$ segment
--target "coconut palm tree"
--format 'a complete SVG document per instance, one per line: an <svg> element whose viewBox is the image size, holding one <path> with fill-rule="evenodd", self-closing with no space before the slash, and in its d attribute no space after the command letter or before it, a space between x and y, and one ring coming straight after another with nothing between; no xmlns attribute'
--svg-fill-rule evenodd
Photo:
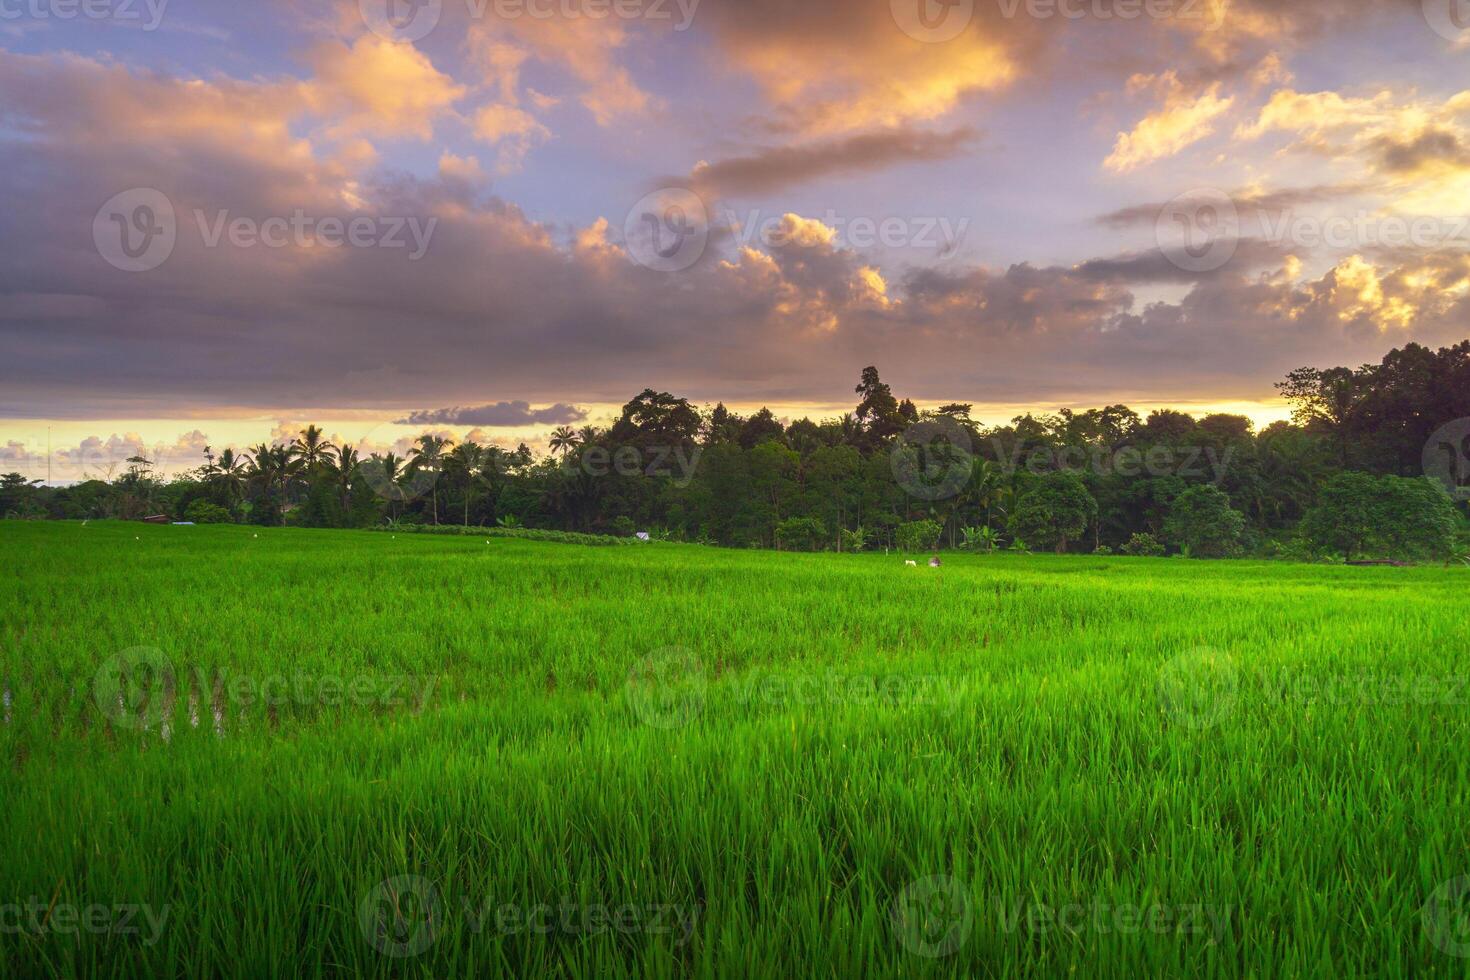
<svg viewBox="0 0 1470 980"><path fill-rule="evenodd" d="M277 503L284 512L287 486L298 470L298 465L293 459L287 447L262 443L250 451L250 467L245 478L249 484L259 488L269 502Z"/></svg>
<svg viewBox="0 0 1470 980"><path fill-rule="evenodd" d="M335 453L327 458L324 465L338 491L340 502L344 515L350 510L350 503L353 480L358 476L360 456L357 450L349 446L335 447Z"/></svg>
<svg viewBox="0 0 1470 980"><path fill-rule="evenodd" d="M245 461L243 457L237 455L232 448L226 448L220 454L217 461L211 467L210 482L221 489L226 499L230 501L232 506L242 497L246 482Z"/></svg>
<svg viewBox="0 0 1470 980"><path fill-rule="evenodd" d="M564 456L577 447L578 442L576 434L570 427L565 425L557 428L550 435L549 448L552 453L559 453Z"/></svg>
<svg viewBox="0 0 1470 980"><path fill-rule="evenodd" d="M408 498L400 483L405 471L402 459L390 451L382 455L375 453L359 465L359 471L378 495L389 502L390 519L397 520L397 504Z"/></svg>
<svg viewBox="0 0 1470 980"><path fill-rule="evenodd" d="M431 488L433 512L433 524L438 525L437 508L437 476L441 471L446 449L452 444L451 440L426 432L415 440L416 444L409 454L409 471L414 474L425 472L433 475L434 479Z"/></svg>
<svg viewBox="0 0 1470 980"><path fill-rule="evenodd" d="M473 489L480 475L480 471L486 460L486 453L484 448L473 442L466 442L454 447L444 460L444 471L463 491L463 525L468 526L468 517Z"/></svg>
<svg viewBox="0 0 1470 980"><path fill-rule="evenodd" d="M300 461L308 472L314 472L320 465L328 460L335 447L323 438L323 431L315 425L309 425L288 448L291 457Z"/></svg>

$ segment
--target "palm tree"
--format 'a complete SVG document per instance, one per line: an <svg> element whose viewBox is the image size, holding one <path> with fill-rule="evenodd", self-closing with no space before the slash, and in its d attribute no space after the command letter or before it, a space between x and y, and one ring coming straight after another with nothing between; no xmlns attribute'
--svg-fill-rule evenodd
<svg viewBox="0 0 1470 980"><path fill-rule="evenodd" d="M399 482L404 472L403 461L391 451L380 456L374 452L366 462L360 464L360 471L381 498L389 501L391 518L396 520L397 516L396 504L407 498Z"/></svg>
<svg viewBox="0 0 1470 980"><path fill-rule="evenodd" d="M441 468L446 448L451 444L451 440L429 433L425 433L417 438L415 447L409 452L410 462L409 469L411 473L427 472L435 476L431 489L433 508L433 524L438 525L437 508L437 475Z"/></svg>
<svg viewBox="0 0 1470 980"><path fill-rule="evenodd" d="M325 468L332 478L337 487L344 516L350 509L350 498L353 481L358 474L360 459L358 451L349 445L335 448L335 455L328 458L325 463Z"/></svg>
<svg viewBox="0 0 1470 980"><path fill-rule="evenodd" d="M297 472L297 468L287 447L262 443L251 450L250 468L246 476L247 482L261 490L269 502L275 503L278 490L280 507L284 510L286 488L291 478Z"/></svg>
<svg viewBox="0 0 1470 980"><path fill-rule="evenodd" d="M555 429L550 435L549 448L552 453L558 453L564 456L577 447L577 438L575 432L568 426L562 426Z"/></svg>
<svg viewBox="0 0 1470 980"><path fill-rule="evenodd" d="M227 448L220 453L218 460L211 468L210 481L221 489L225 497L232 505L238 501L242 495L246 480L243 457L236 455L233 449Z"/></svg>
<svg viewBox="0 0 1470 980"><path fill-rule="evenodd" d="M309 425L288 448L292 458L300 460L309 472L315 471L319 465L329 459L331 453L335 448L331 443L323 439L323 431L315 425Z"/></svg>
<svg viewBox="0 0 1470 980"><path fill-rule="evenodd" d="M468 517L473 487L486 460L486 453L484 448L473 442L466 442L455 447L447 456L444 463L444 472L463 490L463 525L468 526Z"/></svg>

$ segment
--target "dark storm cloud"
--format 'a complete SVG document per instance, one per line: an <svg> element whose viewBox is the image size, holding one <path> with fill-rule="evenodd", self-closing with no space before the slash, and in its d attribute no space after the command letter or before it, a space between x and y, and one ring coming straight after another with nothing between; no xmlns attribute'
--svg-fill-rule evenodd
<svg viewBox="0 0 1470 980"><path fill-rule="evenodd" d="M1267 192L1237 190L1226 193L1239 212L1279 213L1296 207L1347 198L1363 193L1367 188L1360 184L1335 184L1296 188L1288 188ZM1128 206L1099 216L1095 220L1097 224L1114 229L1156 225L1173 203L1161 201Z"/></svg>
<svg viewBox="0 0 1470 980"><path fill-rule="evenodd" d="M948 132L930 132L903 127L885 131L865 133L843 139L765 149L753 154L721 160L697 168L689 179L695 187L714 196L762 193L817 179L874 172L902 164L940 161L958 156L977 139L974 129L963 128Z"/></svg>
<svg viewBox="0 0 1470 980"><path fill-rule="evenodd" d="M1372 145L1378 155L1380 164L1385 171L1395 174L1412 174L1430 165L1444 163L1459 167L1470 167L1470 150L1457 134L1441 128L1429 128L1411 140L1403 140L1387 135L1377 138Z"/></svg>

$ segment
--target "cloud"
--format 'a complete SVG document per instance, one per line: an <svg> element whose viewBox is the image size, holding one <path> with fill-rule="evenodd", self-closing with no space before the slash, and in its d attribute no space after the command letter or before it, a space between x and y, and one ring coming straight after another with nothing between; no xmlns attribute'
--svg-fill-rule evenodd
<svg viewBox="0 0 1470 980"><path fill-rule="evenodd" d="M473 119L473 129L475 137L498 146L497 172L504 174L515 172L520 169L528 153L536 146L551 138L551 132L529 113L515 106L495 104L484 106L475 112Z"/></svg>
<svg viewBox="0 0 1470 980"><path fill-rule="evenodd" d="M778 240L763 249L713 241L704 260L675 275L642 268L609 235L623 214L575 228L535 220L506 200L469 192L454 161L429 178L384 171L323 133L344 108L302 137L297 82L174 79L83 58L0 55L0 84L6 92L0 147L0 240L13 245L0 272L0 338L0 415L141 418L210 411L307 419L335 409L386 416L406 405L476 405L489 389L525 414L625 399L648 385L710 400L846 399L861 367L876 362L906 395L966 393L975 400L1114 398L1125 393L1261 396L1284 371L1311 361L1354 363L1381 355L1386 338L1434 343L1462 339L1470 314L1470 270L1463 255L1356 256L1304 277L1300 265L1248 252L1211 277L1173 280L1154 254L1106 250L1088 262L889 268L848 247L822 222L792 211ZM432 246L418 263L388 248L209 248L192 222L194 208L259 217L295 210L343 217L398 215L438 220ZM144 275L121 272L104 262L89 240L97 208L121 189L158 187L180 215L178 242L168 261ZM1371 137L1409 129L1332 132L1376 167L1383 151ZM1140 302L1137 286L1167 281L1184 287L1172 302ZM471 415L439 420L437 424L482 425Z"/></svg>
<svg viewBox="0 0 1470 980"><path fill-rule="evenodd" d="M903 31L896 12L904 11L904 0L808 0L795 4L782 0L706 0L696 24L712 32L719 50L730 65L754 78L777 113L780 128L812 137L823 137L939 119L954 110L969 94L1003 90L1025 75L1029 58L1041 47L1047 32L1040 22L1028 17L1005 18L1000 4L980 3L945 8L944 18L962 18L963 29L940 44Z"/></svg>
<svg viewBox="0 0 1470 980"><path fill-rule="evenodd" d="M1285 150L1328 160L1339 170L1352 170L1354 180L1373 183L1386 207L1398 213L1456 215L1464 213L1464 201L1470 192L1470 89L1439 100L1385 90L1362 96L1331 91L1304 93L1288 89L1276 92L1251 123L1243 123L1235 132L1236 141L1244 143L1283 133L1288 139Z"/></svg>
<svg viewBox="0 0 1470 980"><path fill-rule="evenodd" d="M1219 97L1220 83L1215 83L1199 94L1191 94L1179 80L1176 72L1171 71L1159 76L1136 76L1130 83L1130 88L1154 87L1162 92L1163 105L1135 125L1132 131L1118 134L1113 151L1104 162L1104 167L1118 173L1125 173L1147 164L1173 155L1213 133L1215 121L1233 106L1234 97Z"/></svg>
<svg viewBox="0 0 1470 980"><path fill-rule="evenodd" d="M320 43L311 50L307 59L316 76L301 87L304 101L320 113L336 116L332 129L335 135L364 134L382 136L401 136L429 139L432 135L434 121L466 94L466 89L447 75L436 70L428 58L411 45L394 43L373 35L362 35L350 47L336 41Z"/></svg>
<svg viewBox="0 0 1470 980"><path fill-rule="evenodd" d="M1411 137L1384 134L1374 138L1372 146L1379 153L1379 165L1387 172L1400 175L1420 174L1440 166L1447 166L1453 169L1470 169L1470 148L1461 134L1431 125Z"/></svg>
<svg viewBox="0 0 1470 980"><path fill-rule="evenodd" d="M532 58L567 73L580 84L579 102L602 128L628 118L641 116L658 106L657 100L638 84L616 57L636 39L635 28L615 17L551 15L508 18L489 16L470 19L464 28L469 44L488 80L497 86L502 103L518 105L520 76L524 63ZM556 103L539 93L530 93L534 106L545 109Z"/></svg>
<svg viewBox="0 0 1470 980"><path fill-rule="evenodd" d="M455 407L432 410L416 411L395 423L403 425L423 425L446 424L491 427L518 427L536 425L562 425L582 421L587 417L587 411L569 404L561 403L534 410L526 401L503 401L497 403L471 407Z"/></svg>
<svg viewBox="0 0 1470 980"><path fill-rule="evenodd" d="M756 153L698 165L689 179L701 191L713 195L766 193L819 178L869 173L906 163L942 161L960 155L977 137L976 131L967 127L945 132L932 132L903 127L897 129L860 134L842 139L765 149Z"/></svg>
<svg viewBox="0 0 1470 980"><path fill-rule="evenodd" d="M1242 188L1227 192L1239 212L1277 213L1303 205L1321 203L1359 195L1370 189L1364 183L1323 185L1263 191L1257 188ZM1135 226L1154 226L1168 206L1168 202L1161 201L1128 206L1099 216L1095 221L1100 225L1117 229Z"/></svg>

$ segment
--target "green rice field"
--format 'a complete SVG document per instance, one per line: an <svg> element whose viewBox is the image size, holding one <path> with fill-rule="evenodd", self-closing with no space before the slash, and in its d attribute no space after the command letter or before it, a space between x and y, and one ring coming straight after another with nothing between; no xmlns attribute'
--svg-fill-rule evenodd
<svg viewBox="0 0 1470 980"><path fill-rule="evenodd" d="M1470 570L1007 555L947 555L943 568L906 567L904 555L777 554L663 544L608 549L510 539L212 526L0 522L0 751L0 976L691 976L1466 977L1470 968Z"/></svg>

